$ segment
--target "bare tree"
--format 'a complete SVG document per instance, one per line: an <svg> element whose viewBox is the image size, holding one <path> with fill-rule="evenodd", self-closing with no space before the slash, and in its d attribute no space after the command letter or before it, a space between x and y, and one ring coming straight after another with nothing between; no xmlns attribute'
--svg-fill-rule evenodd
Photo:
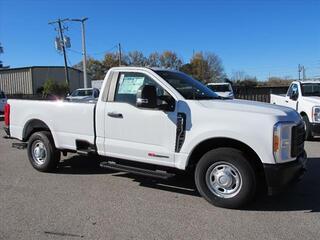
<svg viewBox="0 0 320 240"><path fill-rule="evenodd" d="M147 64L147 60L145 56L144 56L142 52L138 51L131 51L133 52L129 52L126 58L127 60L127 64L131 66L140 66L138 67L146 66Z"/></svg>
<svg viewBox="0 0 320 240"><path fill-rule="evenodd" d="M219 57L215 54L211 52L205 52L207 53L200 52L196 52L193 56L190 61L190 63L183 65L180 69L185 72L191 75L195 78L205 83L222 81L226 77L222 63Z"/></svg>
<svg viewBox="0 0 320 240"><path fill-rule="evenodd" d="M154 52L150 54L147 60L148 66L153 67L160 67L160 56L158 52Z"/></svg>
<svg viewBox="0 0 320 240"><path fill-rule="evenodd" d="M178 69L180 68L182 64L182 60L178 57L176 53L172 51L164 51L160 56L159 61L160 59L160 66L164 68L171 69Z"/></svg>

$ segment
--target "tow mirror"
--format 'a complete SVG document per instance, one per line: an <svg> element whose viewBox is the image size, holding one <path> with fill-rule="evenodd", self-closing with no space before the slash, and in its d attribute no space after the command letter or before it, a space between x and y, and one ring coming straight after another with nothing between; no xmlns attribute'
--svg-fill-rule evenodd
<svg viewBox="0 0 320 240"><path fill-rule="evenodd" d="M137 107L146 108L156 108L157 106L157 96L156 87L151 85L144 85L139 88L137 93L136 96L136 105Z"/></svg>

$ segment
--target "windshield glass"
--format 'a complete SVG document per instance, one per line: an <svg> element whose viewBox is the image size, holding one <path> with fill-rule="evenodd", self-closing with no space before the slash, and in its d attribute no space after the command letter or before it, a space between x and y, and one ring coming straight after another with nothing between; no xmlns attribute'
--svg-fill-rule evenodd
<svg viewBox="0 0 320 240"><path fill-rule="evenodd" d="M73 92L71 96L91 96L92 94L92 90L77 90Z"/></svg>
<svg viewBox="0 0 320 240"><path fill-rule="evenodd" d="M230 90L229 85L227 84L216 85L210 84L211 85L207 85L207 87L216 92L229 92Z"/></svg>
<svg viewBox="0 0 320 240"><path fill-rule="evenodd" d="M301 85L302 95L305 96L320 96L320 83L302 83Z"/></svg>
<svg viewBox="0 0 320 240"><path fill-rule="evenodd" d="M199 100L214 99L218 99L222 98L220 97L200 82L181 72L163 71L160 70L155 72L166 81L174 88L186 99Z"/></svg>

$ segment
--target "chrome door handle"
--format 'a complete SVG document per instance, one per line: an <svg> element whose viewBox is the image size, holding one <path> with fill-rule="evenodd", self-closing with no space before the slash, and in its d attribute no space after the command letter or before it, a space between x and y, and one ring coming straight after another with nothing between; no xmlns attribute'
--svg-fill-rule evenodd
<svg viewBox="0 0 320 240"><path fill-rule="evenodd" d="M109 112L106 114L110 117L117 118L123 118L123 115L120 113L113 112Z"/></svg>
<svg viewBox="0 0 320 240"><path fill-rule="evenodd" d="M288 100L285 100L286 103L288 103Z"/></svg>

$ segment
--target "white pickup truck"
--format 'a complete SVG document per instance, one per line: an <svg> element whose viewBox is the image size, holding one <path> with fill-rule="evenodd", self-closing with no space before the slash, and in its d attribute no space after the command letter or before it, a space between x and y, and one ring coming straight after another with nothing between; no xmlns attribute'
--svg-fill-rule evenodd
<svg viewBox="0 0 320 240"><path fill-rule="evenodd" d="M297 111L301 116L305 124L306 130L306 140L312 140L316 136L320 136L320 81L295 81L291 83L286 95L279 95L271 94L270 99L270 103L284 106L289 107Z"/></svg>
<svg viewBox="0 0 320 240"><path fill-rule="evenodd" d="M260 186L266 186L270 194L277 192L285 186L302 176L306 163L306 154L304 150L304 125L298 113L291 109L274 105L241 100L236 100L221 98L204 85L185 74L177 71L132 67L117 67L109 70L105 78L98 101L94 103L85 102L9 100L5 108L5 124L8 137L15 138L21 141L13 146L27 148L29 159L33 167L40 171L52 171L57 167L61 153L74 152L81 154L94 154L110 157L100 164L103 167L150 176L165 178L172 177L175 169L193 171L197 189L204 198L214 205L229 208L238 208L249 202L254 196Z"/></svg>

